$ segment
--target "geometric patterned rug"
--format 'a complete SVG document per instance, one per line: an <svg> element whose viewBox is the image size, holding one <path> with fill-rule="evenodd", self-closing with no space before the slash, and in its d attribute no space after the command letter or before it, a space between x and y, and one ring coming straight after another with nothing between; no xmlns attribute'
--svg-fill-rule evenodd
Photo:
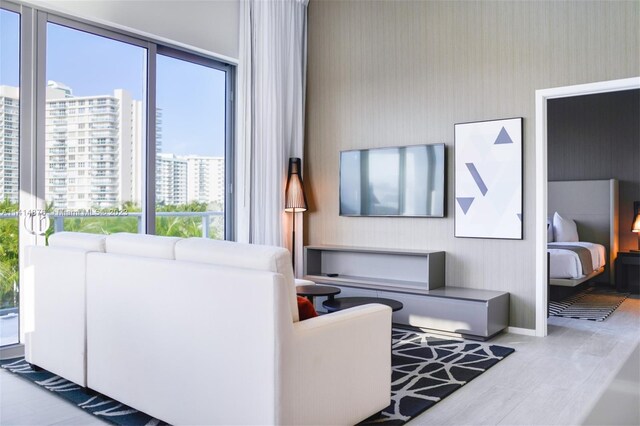
<svg viewBox="0 0 640 426"><path fill-rule="evenodd" d="M1 367L26 379L59 396L69 402L103 420L116 425L143 425L154 426L167 424L148 415L100 394L88 395L82 387L45 370L33 371L23 357L2 361Z"/></svg>
<svg viewBox="0 0 640 426"><path fill-rule="evenodd" d="M549 315L554 316L599 322L603 321L614 312L617 308L629 295L629 293L618 293L614 290L600 287L590 287L574 295L568 297L558 302L553 301L549 301Z"/></svg>
<svg viewBox="0 0 640 426"><path fill-rule="evenodd" d="M453 339L436 338L426 333L397 328L393 328L391 405L381 412L366 420L361 424L402 425L443 399L512 353L514 349L490 344ZM22 357L0 362L0 367L20 376L56 394L71 403L112 424L123 426L136 425L159 426L168 424L100 394L87 395L83 388L45 370L34 371Z"/></svg>
<svg viewBox="0 0 640 426"><path fill-rule="evenodd" d="M402 425L423 412L487 370L513 352L512 348L472 341L436 338L427 333L399 328L393 328L391 404L380 414L373 416L360 424Z"/></svg>

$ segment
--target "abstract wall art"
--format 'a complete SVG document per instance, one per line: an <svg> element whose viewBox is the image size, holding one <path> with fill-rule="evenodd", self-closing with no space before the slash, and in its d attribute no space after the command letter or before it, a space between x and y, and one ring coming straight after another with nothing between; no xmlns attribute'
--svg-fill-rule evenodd
<svg viewBox="0 0 640 426"><path fill-rule="evenodd" d="M522 145L523 141L522 124L523 118L505 119L455 124L454 128L455 140L455 237L510 239L522 239L523 220L522 209Z"/></svg>

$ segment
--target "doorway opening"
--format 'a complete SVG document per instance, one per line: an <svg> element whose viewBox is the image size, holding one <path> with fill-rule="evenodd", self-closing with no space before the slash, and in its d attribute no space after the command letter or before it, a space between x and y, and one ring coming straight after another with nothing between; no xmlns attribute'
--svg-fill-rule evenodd
<svg viewBox="0 0 640 426"><path fill-rule="evenodd" d="M549 101L555 99L622 91L640 89L640 77L631 78L540 90L536 91L536 229L535 233L536 245L536 336L547 336L548 269L547 250L548 184L549 171L548 166L548 132L549 128L548 121Z"/></svg>

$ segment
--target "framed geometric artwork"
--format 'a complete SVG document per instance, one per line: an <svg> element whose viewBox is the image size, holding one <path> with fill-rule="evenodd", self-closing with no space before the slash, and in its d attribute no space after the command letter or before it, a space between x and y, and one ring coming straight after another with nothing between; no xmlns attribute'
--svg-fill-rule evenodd
<svg viewBox="0 0 640 426"><path fill-rule="evenodd" d="M522 117L506 119L455 124L454 128L455 146L455 237L507 239L523 239L522 197L522 145L523 141L522 126Z"/></svg>

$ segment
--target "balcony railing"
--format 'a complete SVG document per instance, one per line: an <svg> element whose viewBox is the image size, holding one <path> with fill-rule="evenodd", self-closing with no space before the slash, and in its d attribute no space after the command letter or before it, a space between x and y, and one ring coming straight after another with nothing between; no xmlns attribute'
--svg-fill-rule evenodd
<svg viewBox="0 0 640 426"><path fill-rule="evenodd" d="M222 238L224 235L224 212L214 211L209 211L205 212L156 212L156 218L166 218L171 217L187 219L190 218L200 218L200 236L204 238L211 238L212 226L216 228L216 234ZM64 223L65 219L82 218L104 218L112 220L127 218L136 218L136 228L139 234L145 231L142 228L142 213L138 212L133 212L122 215L110 214L96 214L90 213L84 214L62 215L50 214L54 232L60 232L65 230ZM198 235L182 235L185 237L193 237ZM117 209L113 209L115 213Z"/></svg>
<svg viewBox="0 0 640 426"><path fill-rule="evenodd" d="M143 214L140 212L132 212L123 214L107 213L102 214L97 212L87 213L77 212L76 211L66 214L48 214L52 224L54 232L61 232L67 230L82 232L95 232L95 227L92 230L76 229L76 225L65 228L65 221L76 219L127 220L125 219L135 220L137 233L143 233ZM199 236L206 238L212 238L212 227L216 228L216 233L220 238L224 238L224 212L218 211L208 211L204 212L156 212L156 219L161 218L167 218L200 219ZM22 224L23 217L16 213L0 213L0 220L7 219L19 219ZM193 229L185 230L183 237L191 237L198 236L193 234ZM105 211L117 211L117 209L104 208ZM165 233L163 228L156 230ZM119 229L114 232L120 232Z"/></svg>

